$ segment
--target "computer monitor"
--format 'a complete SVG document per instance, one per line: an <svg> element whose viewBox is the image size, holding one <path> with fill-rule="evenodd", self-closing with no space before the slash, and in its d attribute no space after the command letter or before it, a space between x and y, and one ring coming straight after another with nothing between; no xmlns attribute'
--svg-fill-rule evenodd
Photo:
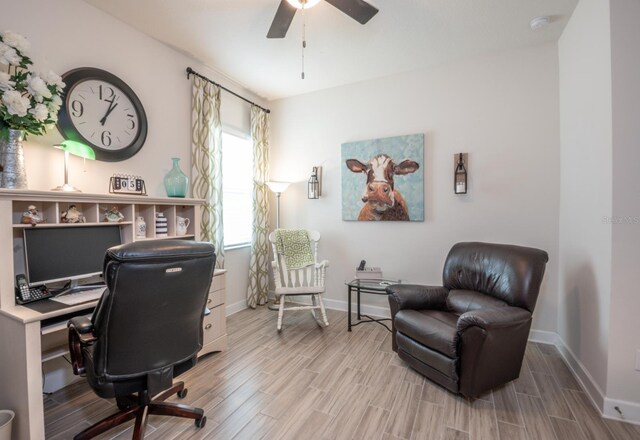
<svg viewBox="0 0 640 440"><path fill-rule="evenodd" d="M105 225L103 226L74 226L54 228L28 228L24 230L24 243L27 278L30 285L38 285L68 280L77 280L94 276L102 272L104 258L107 249L122 243L119 225Z"/></svg>

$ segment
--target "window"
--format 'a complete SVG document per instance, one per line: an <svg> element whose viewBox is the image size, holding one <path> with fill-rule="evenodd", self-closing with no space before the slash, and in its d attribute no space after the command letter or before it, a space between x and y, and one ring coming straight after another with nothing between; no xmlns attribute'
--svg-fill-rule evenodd
<svg viewBox="0 0 640 440"><path fill-rule="evenodd" d="M223 131L222 136L222 144L223 206L224 240L225 248L250 244L252 233L252 207L253 173L252 143L251 139L231 134Z"/></svg>

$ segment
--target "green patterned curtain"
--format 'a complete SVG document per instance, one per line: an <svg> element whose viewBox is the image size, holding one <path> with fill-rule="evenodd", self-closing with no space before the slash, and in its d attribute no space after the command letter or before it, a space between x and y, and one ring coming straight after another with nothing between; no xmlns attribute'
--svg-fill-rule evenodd
<svg viewBox="0 0 640 440"><path fill-rule="evenodd" d="M224 251L222 205L223 198L222 177L222 155L220 105L220 91L219 87L194 75L192 89L192 192L194 198L201 198L205 200L201 213L201 228L199 240L213 242L216 252L216 268L224 268Z"/></svg>
<svg viewBox="0 0 640 440"><path fill-rule="evenodd" d="M270 121L269 114L255 106L251 107L251 133L253 144L253 175L254 179L253 190L253 227L248 289L247 294L247 305L252 308L265 304L268 300L269 245L268 240L269 227L268 222L269 207L268 202L268 190L267 185L269 170L269 125Z"/></svg>

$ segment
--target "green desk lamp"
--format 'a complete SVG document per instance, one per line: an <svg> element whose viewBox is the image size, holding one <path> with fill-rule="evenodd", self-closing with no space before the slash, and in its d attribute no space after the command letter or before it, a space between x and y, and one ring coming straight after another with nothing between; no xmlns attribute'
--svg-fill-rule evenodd
<svg viewBox="0 0 640 440"><path fill-rule="evenodd" d="M70 140L67 140L59 144L53 146L64 151L64 184L53 189L53 191L76 192L81 192L81 190L69 184L68 179L69 153L84 158L84 159L95 160L95 153L92 148L82 143Z"/></svg>

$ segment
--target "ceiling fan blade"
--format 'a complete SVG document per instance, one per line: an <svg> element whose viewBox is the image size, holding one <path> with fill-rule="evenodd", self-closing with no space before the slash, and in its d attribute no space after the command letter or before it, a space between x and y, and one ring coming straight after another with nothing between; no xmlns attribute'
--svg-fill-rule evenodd
<svg viewBox="0 0 640 440"><path fill-rule="evenodd" d="M284 38L293 19L296 11L296 8L290 4L285 0L281 0L280 4L275 15L272 23L267 35L267 38Z"/></svg>
<svg viewBox="0 0 640 440"><path fill-rule="evenodd" d="M330 4L360 23L365 24L374 16L378 13L378 9L362 0L325 0Z"/></svg>

